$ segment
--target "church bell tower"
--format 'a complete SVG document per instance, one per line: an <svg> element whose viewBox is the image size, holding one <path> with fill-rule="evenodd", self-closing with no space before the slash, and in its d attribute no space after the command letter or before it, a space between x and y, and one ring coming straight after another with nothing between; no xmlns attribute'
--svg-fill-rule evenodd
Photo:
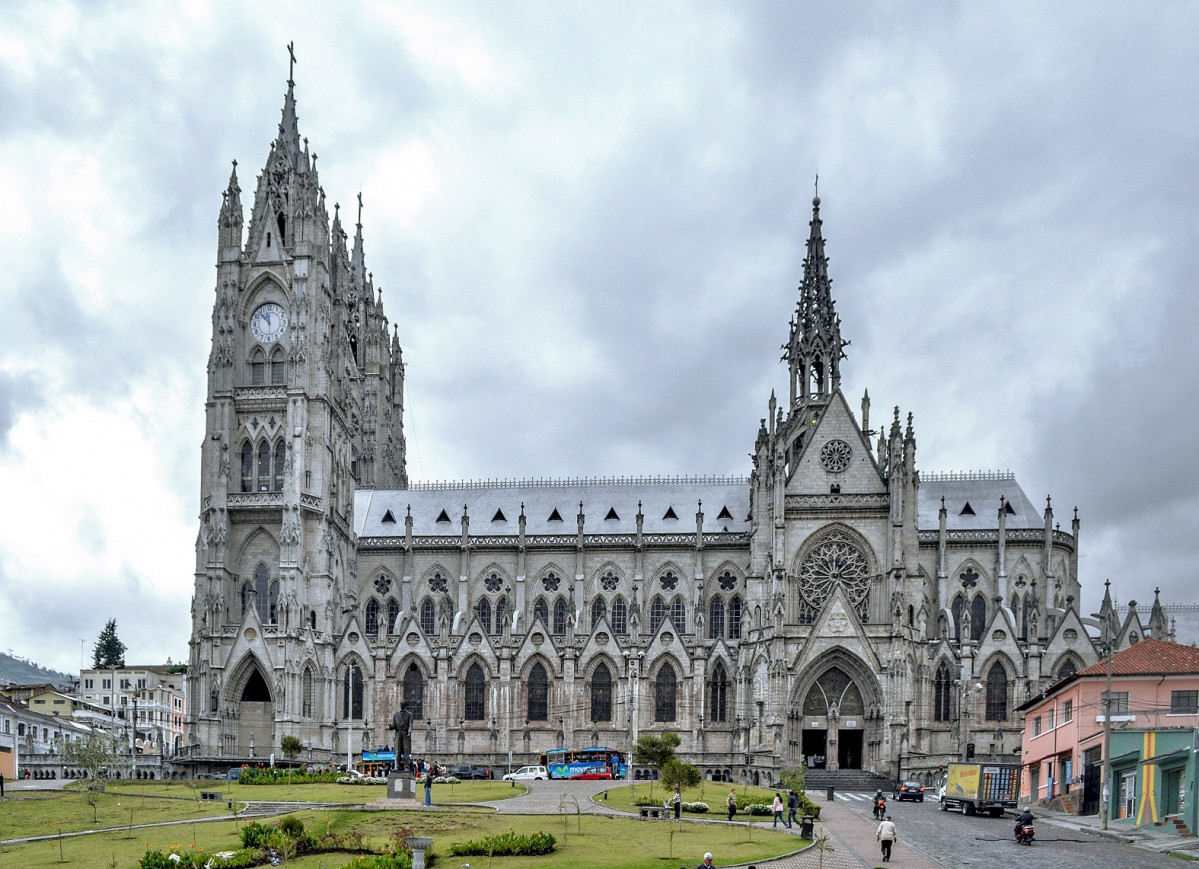
<svg viewBox="0 0 1199 869"><path fill-rule="evenodd" d="M328 746L328 734L313 710L330 703L332 646L356 597L356 545L353 516L354 491L359 487L407 487L402 419L403 363L397 335L389 330L381 298L365 265L361 194L352 249L335 204L331 221L316 167L317 157L298 133L294 78L290 74L278 132L257 182L246 230L236 161L223 195L218 221L217 275L212 320L192 622L189 715L193 754L236 760L268 754L284 735L295 735L312 747Z"/></svg>

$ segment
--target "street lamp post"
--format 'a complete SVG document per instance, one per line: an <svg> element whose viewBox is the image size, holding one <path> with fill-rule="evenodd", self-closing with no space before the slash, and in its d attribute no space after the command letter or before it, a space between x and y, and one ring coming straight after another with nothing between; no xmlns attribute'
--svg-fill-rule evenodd
<svg viewBox="0 0 1199 869"><path fill-rule="evenodd" d="M969 736L969 708L972 697L983 690L984 686L979 682L967 688L959 681L959 729L960 747L959 754L962 760L969 760L968 754Z"/></svg>

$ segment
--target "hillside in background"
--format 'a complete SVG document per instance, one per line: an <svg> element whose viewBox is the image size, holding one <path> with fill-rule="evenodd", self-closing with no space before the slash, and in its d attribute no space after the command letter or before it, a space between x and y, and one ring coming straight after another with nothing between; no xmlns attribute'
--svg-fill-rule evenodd
<svg viewBox="0 0 1199 869"><path fill-rule="evenodd" d="M34 662L6 653L0 652L0 685L15 684L29 684L48 683L58 686L65 686L78 678L77 674L72 675L40 667Z"/></svg>

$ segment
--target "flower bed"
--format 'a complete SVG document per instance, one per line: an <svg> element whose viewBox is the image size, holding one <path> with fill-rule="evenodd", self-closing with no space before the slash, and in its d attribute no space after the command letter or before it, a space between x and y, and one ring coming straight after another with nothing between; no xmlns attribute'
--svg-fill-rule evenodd
<svg viewBox="0 0 1199 869"><path fill-rule="evenodd" d="M539 856L551 853L555 850L556 841L553 835L541 832L527 835L517 834L511 831L479 840L463 843L456 843L451 846L450 854L454 856Z"/></svg>

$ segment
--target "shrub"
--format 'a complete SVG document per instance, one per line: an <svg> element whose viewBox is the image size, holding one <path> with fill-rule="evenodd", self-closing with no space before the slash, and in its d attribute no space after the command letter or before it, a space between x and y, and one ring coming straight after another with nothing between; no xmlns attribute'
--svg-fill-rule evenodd
<svg viewBox="0 0 1199 869"><path fill-rule="evenodd" d="M509 831L480 840L463 843L455 843L451 848L450 853L455 856L538 856L552 853L557 845L553 835L541 832L523 835Z"/></svg>
<svg viewBox="0 0 1199 869"><path fill-rule="evenodd" d="M204 869L211 861L212 866L227 869L241 869L257 865L261 859L258 852L252 849L245 849L207 854L202 849L195 851L185 850L180 846L173 846L168 851L147 850L139 862L138 869Z"/></svg>
<svg viewBox="0 0 1199 869"><path fill-rule="evenodd" d="M287 816L282 819L277 826L279 830L293 839L297 839L303 836L305 828L302 820L294 816Z"/></svg>
<svg viewBox="0 0 1199 869"><path fill-rule="evenodd" d="M706 803L697 801L695 802L684 802L680 805L683 812L692 813L705 813L709 812L709 805Z"/></svg>
<svg viewBox="0 0 1199 869"><path fill-rule="evenodd" d="M274 832L274 828L259 823L252 821L240 829L242 848L259 848L266 847L269 839Z"/></svg>

